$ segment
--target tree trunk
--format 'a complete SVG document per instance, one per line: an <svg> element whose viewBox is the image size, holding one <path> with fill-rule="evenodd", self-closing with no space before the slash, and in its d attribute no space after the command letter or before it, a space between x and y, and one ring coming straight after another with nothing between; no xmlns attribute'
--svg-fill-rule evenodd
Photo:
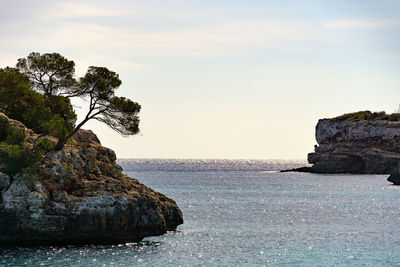
<svg viewBox="0 0 400 267"><path fill-rule="evenodd" d="M57 151L62 150L66 142L66 138L64 137L65 138L60 138L58 141L58 142L55 147L55 151Z"/></svg>
<svg viewBox="0 0 400 267"><path fill-rule="evenodd" d="M71 133L64 137L59 139L59 140L55 148L55 152L56 151L62 150L67 141L78 132L78 130L91 118L87 118L84 120L79 124L76 127Z"/></svg>

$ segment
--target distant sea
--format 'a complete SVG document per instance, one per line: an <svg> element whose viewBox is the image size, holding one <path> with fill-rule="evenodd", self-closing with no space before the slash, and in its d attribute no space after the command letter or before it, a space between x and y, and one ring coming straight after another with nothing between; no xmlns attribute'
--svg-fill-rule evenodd
<svg viewBox="0 0 400 267"><path fill-rule="evenodd" d="M185 223L173 231L161 236L145 238L141 243L100 246L78 246L6 247L0 248L0 266L135 266L139 265L156 266L359 266L400 266L400 187L393 186L386 181L387 175L324 175L304 173L278 173L279 170L304 166L306 162L286 160L206 160L118 159L128 175L176 200L183 213Z"/></svg>

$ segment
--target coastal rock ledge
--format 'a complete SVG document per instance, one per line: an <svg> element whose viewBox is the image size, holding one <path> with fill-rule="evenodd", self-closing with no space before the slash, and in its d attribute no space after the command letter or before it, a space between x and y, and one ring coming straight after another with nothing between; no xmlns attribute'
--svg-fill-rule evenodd
<svg viewBox="0 0 400 267"><path fill-rule="evenodd" d="M400 161L399 163L395 169L394 169L390 175L387 180L390 182L391 182L395 185L400 185Z"/></svg>
<svg viewBox="0 0 400 267"><path fill-rule="evenodd" d="M46 154L40 162L39 171L21 173L11 176L0 172L0 245L65 244L102 244L121 243L139 241L147 236L161 235L183 223L182 214L175 201L160 193L156 192L122 173L122 168L116 164L116 155L112 150L102 146L95 134L86 130L80 130L74 137L71 144L67 146L61 151L53 151ZM31 130L24 128L26 135L25 142L27 147L32 146L36 136ZM10 120L12 124L25 127L17 121Z"/></svg>
<svg viewBox="0 0 400 267"><path fill-rule="evenodd" d="M395 169L400 160L400 121L380 120L350 120L334 118L335 119L320 119L316 127L316 139L319 145L315 147L315 153L308 153L308 162L313 165L307 171L318 173L347 173L370 174L389 174Z"/></svg>

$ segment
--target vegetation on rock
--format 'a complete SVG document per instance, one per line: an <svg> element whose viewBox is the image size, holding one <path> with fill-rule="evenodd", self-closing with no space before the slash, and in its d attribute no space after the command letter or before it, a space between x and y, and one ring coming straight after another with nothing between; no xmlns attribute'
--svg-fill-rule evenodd
<svg viewBox="0 0 400 267"><path fill-rule="evenodd" d="M66 147L61 151L53 151L44 155L34 172L20 172L16 175L6 175L0 169L0 245L45 245L68 244L117 244L138 241L147 236L164 234L167 230L173 230L183 222L182 213L175 202L164 195L154 191L122 173L122 169L116 162L116 154L110 149L102 146L94 133L88 130L80 130L70 140L71 146ZM32 146L32 141L37 135L17 121L8 118L0 112L0 119L4 118L8 123L2 132L2 139L10 143L22 141L20 148ZM39 140L36 146L37 150L51 149L55 142L54 138L44 137ZM24 131L24 135L12 134L13 130ZM23 152L34 151L23 149Z"/></svg>
<svg viewBox="0 0 400 267"><path fill-rule="evenodd" d="M85 244L99 244L124 243L138 241L147 236L164 234L167 230L173 230L183 222L182 214L175 202L164 195L154 191L122 173L122 169L116 162L116 155L112 150L102 146L96 135L89 130L80 129L87 121L94 119L104 123L123 135L130 135L139 132L139 117L140 105L126 98L115 96L115 91L121 84L118 74L103 67L90 67L85 76L77 80L74 76L74 62L66 59L57 53L47 54L31 53L27 58L18 60L17 67L0 69L0 245ZM70 97L83 97L89 102L88 112L81 122L76 123L76 116L70 101Z"/></svg>
<svg viewBox="0 0 400 267"><path fill-rule="evenodd" d="M68 98L60 97L56 96L50 97L41 94L33 90L32 85L28 77L16 69L8 67L4 69L0 69L0 110L10 118L20 121L27 127L39 134L51 135L59 138L64 136L73 130L76 119L76 115Z"/></svg>
<svg viewBox="0 0 400 267"><path fill-rule="evenodd" d="M123 97L119 97L115 96L115 91L121 84L118 74L103 67L90 66L85 76L77 81L74 77L75 67L75 63L65 58L58 53L46 54L42 54L33 52L26 58L18 59L17 67L21 72L27 76L34 86L33 88L47 97L47 104L54 110L61 107L61 111L67 109L71 106L68 98L75 97L81 97L89 100L89 107L88 112L83 120L79 123L73 129L58 136L59 141L55 148L57 150L61 150L67 141L89 120L94 119L102 122L123 135L132 135L138 133L139 129L139 119L138 114L141 108L139 104ZM67 113L62 113L62 117L65 121L72 122L76 122L71 120Z"/></svg>
<svg viewBox="0 0 400 267"><path fill-rule="evenodd" d="M383 111L379 112L364 111L360 111L358 112L350 113L341 115L341 116L336 117L329 119L332 121L342 121L346 120L350 121L371 120L379 120L396 121L400 121L400 112L398 112L391 114L387 114Z"/></svg>
<svg viewBox="0 0 400 267"><path fill-rule="evenodd" d="M10 175L13 175L33 166L41 157L43 150L41 149L32 150L27 148L23 146L25 135L21 130L17 128L12 126L6 118L0 116L0 171L1 171Z"/></svg>
<svg viewBox="0 0 400 267"><path fill-rule="evenodd" d="M40 157L40 152L45 152L51 150L62 150L64 146L88 120L94 119L104 123L123 135L132 135L139 132L139 118L138 114L141 108L139 104L129 99L115 95L115 91L121 84L118 74L103 67L90 66L84 77L75 80L75 63L56 53L50 53L42 54L34 52L23 58L19 58L15 68L7 67L0 70L0 111L10 118L21 122L38 134L32 148L23 147L21 139L25 136L18 137L18 133L6 125L0 125L0 164L7 166L2 169L9 174L13 174L33 165ZM89 105L88 112L81 122L76 125L77 117L70 100L73 97L80 97L88 100ZM56 137L59 142L55 145L42 138L47 135Z"/></svg>

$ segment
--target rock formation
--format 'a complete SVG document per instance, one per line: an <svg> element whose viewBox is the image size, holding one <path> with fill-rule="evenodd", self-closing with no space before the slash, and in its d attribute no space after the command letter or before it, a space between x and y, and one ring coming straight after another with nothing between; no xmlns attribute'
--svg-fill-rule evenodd
<svg viewBox="0 0 400 267"><path fill-rule="evenodd" d="M19 244L84 244L129 242L138 241L147 236L161 235L183 223L182 214L174 201L160 193L156 192L122 173L122 168L116 164L116 155L112 150L102 146L95 134L90 131L80 130L74 137L71 143L61 151L53 151L45 154L36 171L19 173L11 177L0 172L0 244L4 245ZM18 122L11 120L12 124L22 128L26 132L25 146L31 147L37 135Z"/></svg>
<svg viewBox="0 0 400 267"><path fill-rule="evenodd" d="M320 119L316 127L316 139L319 145L315 147L315 152L308 154L308 162L314 165L307 170L317 173L349 173L372 174L389 174L397 165L400 160L400 121L380 120L351 120L334 118L336 119Z"/></svg>
<svg viewBox="0 0 400 267"><path fill-rule="evenodd" d="M391 182L395 185L400 185L400 161L399 164L397 166L391 173L387 180L390 182Z"/></svg>

